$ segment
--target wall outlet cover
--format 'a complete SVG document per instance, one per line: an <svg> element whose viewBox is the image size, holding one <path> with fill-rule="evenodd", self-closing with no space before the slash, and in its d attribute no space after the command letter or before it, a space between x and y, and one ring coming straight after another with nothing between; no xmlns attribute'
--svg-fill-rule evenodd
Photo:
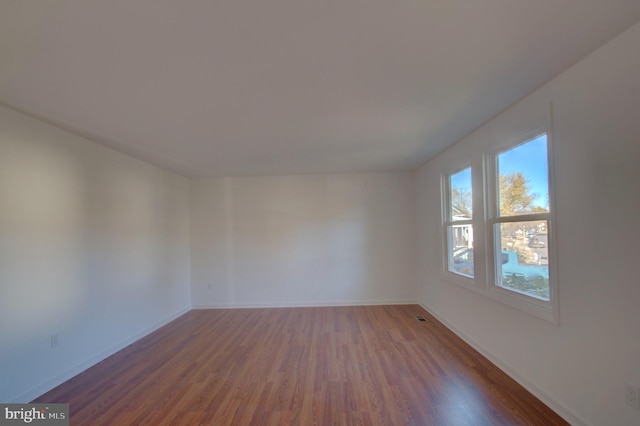
<svg viewBox="0 0 640 426"><path fill-rule="evenodd" d="M625 402L629 405L634 407L640 409L640 387L627 383L625 390Z"/></svg>

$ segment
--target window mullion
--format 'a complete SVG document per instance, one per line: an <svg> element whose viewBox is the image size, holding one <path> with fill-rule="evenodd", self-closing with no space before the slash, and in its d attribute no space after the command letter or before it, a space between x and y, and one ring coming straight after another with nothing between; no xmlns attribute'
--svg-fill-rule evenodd
<svg viewBox="0 0 640 426"><path fill-rule="evenodd" d="M550 214L548 213L535 213L531 214L527 214L508 216L499 216L488 220L493 224L498 223L521 222L530 221L534 221L549 220Z"/></svg>
<svg viewBox="0 0 640 426"><path fill-rule="evenodd" d="M471 219L467 220L463 220L449 221L445 223L446 226L459 225L468 225L473 224L473 220Z"/></svg>

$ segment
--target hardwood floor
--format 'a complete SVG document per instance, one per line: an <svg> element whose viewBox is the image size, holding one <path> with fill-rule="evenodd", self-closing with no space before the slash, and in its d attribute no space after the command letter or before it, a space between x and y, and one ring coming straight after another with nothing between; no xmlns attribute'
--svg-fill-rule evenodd
<svg viewBox="0 0 640 426"><path fill-rule="evenodd" d="M281 425L565 425L565 421L417 305L386 306L207 310L195 309L40 397L35 402L70 403L71 425L198 425ZM426 322L416 321L416 315L424 316Z"/></svg>

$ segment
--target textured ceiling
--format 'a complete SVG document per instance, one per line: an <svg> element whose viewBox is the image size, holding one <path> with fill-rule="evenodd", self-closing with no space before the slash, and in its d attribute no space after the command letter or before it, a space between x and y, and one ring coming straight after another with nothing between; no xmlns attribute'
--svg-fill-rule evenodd
<svg viewBox="0 0 640 426"><path fill-rule="evenodd" d="M229 176L412 170L640 19L640 0L396 0L233 0L103 0L0 0L0 102L152 163L190 176Z"/></svg>

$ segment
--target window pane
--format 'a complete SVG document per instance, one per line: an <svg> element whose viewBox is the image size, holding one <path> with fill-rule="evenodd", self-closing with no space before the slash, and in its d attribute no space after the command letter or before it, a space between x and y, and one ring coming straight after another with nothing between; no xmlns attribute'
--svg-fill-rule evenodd
<svg viewBox="0 0 640 426"><path fill-rule="evenodd" d="M509 216L549 211L549 195L547 155L547 138L545 133L535 139L497 155L498 161L499 208L500 216Z"/></svg>
<svg viewBox="0 0 640 426"><path fill-rule="evenodd" d="M545 219L540 221L528 221L496 224L496 230L497 246L499 250L496 254L497 262L496 268L497 282L502 287L529 295L544 300L549 300L548 234L548 223Z"/></svg>
<svg viewBox="0 0 640 426"><path fill-rule="evenodd" d="M473 228L471 224L466 224L462 225L452 225L448 227L449 250L448 257L448 271L460 274L473 278L474 274L473 238Z"/></svg>
<svg viewBox="0 0 640 426"><path fill-rule="evenodd" d="M472 219L472 191L471 168L467 168L449 177L449 197L450 201L449 216L449 220L453 221L462 220L467 220Z"/></svg>

